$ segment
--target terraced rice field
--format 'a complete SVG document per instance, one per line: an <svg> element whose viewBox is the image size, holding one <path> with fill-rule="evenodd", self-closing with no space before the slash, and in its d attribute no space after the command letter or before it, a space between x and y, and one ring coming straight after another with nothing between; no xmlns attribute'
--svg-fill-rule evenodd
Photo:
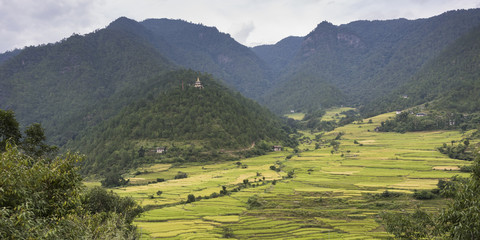
<svg viewBox="0 0 480 240"><path fill-rule="evenodd" d="M458 167L469 163L451 159L434 150L445 142L462 139L462 133L454 131L421 132L413 133L378 133L373 130L394 112L371 118L373 123L368 122L347 125L325 134L324 139L333 139L339 132L343 132L338 151L332 153L332 147L326 145L316 150L312 144L299 146L300 151L297 155L290 149L240 161L248 168L239 167L234 161L215 164L193 164L181 167L170 165L153 165L140 170L149 172L134 177L139 181L154 181L160 177L168 181L115 189L120 195L133 197L149 210L135 221L145 239L213 239L228 235L240 239L385 239L389 237L379 222L378 215L381 211L412 209L418 205L436 211L446 203L441 199L419 201L408 196L416 189L434 189L440 178L449 178L454 175L469 176L458 171ZM396 198L374 198L373 194L387 191L406 193ZM225 185L230 195L206 199L205 197L221 191ZM203 198L191 203L184 203L190 193ZM177 171L187 172L189 178L173 180ZM254 196L260 207L251 207L247 202ZM237 186L242 186L245 179L249 180L250 186L236 191ZM273 165L283 169L279 172L269 169ZM292 169L295 173L293 178L285 178ZM160 196L155 195L158 190L164 191Z"/></svg>

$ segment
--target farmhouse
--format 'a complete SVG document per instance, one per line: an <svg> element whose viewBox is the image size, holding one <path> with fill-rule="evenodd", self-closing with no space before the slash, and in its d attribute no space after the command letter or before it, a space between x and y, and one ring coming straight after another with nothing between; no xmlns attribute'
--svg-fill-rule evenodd
<svg viewBox="0 0 480 240"><path fill-rule="evenodd" d="M427 115L424 113L417 113L416 116L419 117L423 117Z"/></svg>
<svg viewBox="0 0 480 240"><path fill-rule="evenodd" d="M156 153L161 154L166 153L167 148L165 147L157 147L156 149Z"/></svg>
<svg viewBox="0 0 480 240"><path fill-rule="evenodd" d="M273 147L273 151L282 151L282 147L277 145L274 145Z"/></svg>

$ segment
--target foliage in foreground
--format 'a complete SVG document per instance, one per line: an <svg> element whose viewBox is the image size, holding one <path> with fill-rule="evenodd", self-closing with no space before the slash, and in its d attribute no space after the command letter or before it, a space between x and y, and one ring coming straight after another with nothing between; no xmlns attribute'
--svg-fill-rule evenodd
<svg viewBox="0 0 480 240"><path fill-rule="evenodd" d="M68 153L63 156L52 159L38 158L33 158L22 153L17 147L7 144L6 151L2 153L0 163L0 239L137 239L137 235L135 227L131 225L133 218L139 214L142 210L132 199L122 198L113 193L109 193L102 189L98 188L85 191L76 165L81 159L80 155Z"/></svg>
<svg viewBox="0 0 480 240"><path fill-rule="evenodd" d="M471 177L462 181L455 181L456 186L453 188L444 188L445 194L452 197L447 207L439 214L430 214L423 210L418 209L413 213L383 213L382 217L387 231L393 234L399 239L420 239L427 238L456 239L480 239L480 223L479 219L480 213L480 157L477 158L472 166L472 173Z"/></svg>

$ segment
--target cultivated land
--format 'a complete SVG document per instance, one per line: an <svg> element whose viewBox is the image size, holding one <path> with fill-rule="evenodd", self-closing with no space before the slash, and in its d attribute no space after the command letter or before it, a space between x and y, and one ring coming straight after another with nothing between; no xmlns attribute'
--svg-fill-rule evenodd
<svg viewBox="0 0 480 240"><path fill-rule="evenodd" d="M239 166L234 162L207 164L196 163L179 167L169 164L156 164L137 170L143 173L131 178L131 182L140 185L114 189L121 196L131 196L149 209L135 221L145 239L157 238L174 239L205 239L220 238L227 233L232 233L236 239L384 239L389 236L378 221L378 214L384 211L410 209L421 206L435 212L446 203L441 199L415 201L410 195L416 189L435 189L438 180L456 175L467 177L469 175L452 169L469 163L465 161L451 159L434 150L444 143L462 139L464 135L457 131L444 131L405 133L378 133L373 130L382 122L395 114L390 113L371 118L372 123L368 123L369 119L338 128L324 135L321 140L335 139L339 132L343 132L338 150L332 153L333 148L326 142L320 143L321 148L315 149L315 134L304 132L311 140L299 146L300 151L296 154L290 149L240 161L246 168ZM185 203L189 194L205 197L222 190L222 185L227 187L230 195L200 200L192 203ZM382 198L375 194L385 191L407 193L398 197ZM238 186L242 186L246 178L251 185L236 192L230 192ZM188 178L174 180L174 176L180 171L187 173ZM255 195L258 207L246 203ZM158 178L165 178L165 182L145 184ZM287 178L287 172L294 170L294 178ZM279 172L269 169L273 165L283 170ZM341 111L337 110L326 115L332 117ZM161 196L155 195L159 190L163 192ZM273 180L277 180L275 185L271 184Z"/></svg>

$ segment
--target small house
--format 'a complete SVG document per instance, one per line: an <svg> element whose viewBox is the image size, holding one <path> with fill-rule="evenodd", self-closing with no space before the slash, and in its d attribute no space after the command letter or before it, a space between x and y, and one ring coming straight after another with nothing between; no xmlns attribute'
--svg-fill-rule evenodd
<svg viewBox="0 0 480 240"><path fill-rule="evenodd" d="M277 145L274 145L273 147L273 151L282 151L282 147Z"/></svg>
<svg viewBox="0 0 480 240"><path fill-rule="evenodd" d="M424 113L417 113L416 116L419 117L423 117L427 115Z"/></svg>
<svg viewBox="0 0 480 240"><path fill-rule="evenodd" d="M397 115L402 113L402 111L398 111L397 109L396 113Z"/></svg>
<svg viewBox="0 0 480 240"><path fill-rule="evenodd" d="M161 154L166 153L166 149L168 148L164 147L157 147L156 152L157 154Z"/></svg>

